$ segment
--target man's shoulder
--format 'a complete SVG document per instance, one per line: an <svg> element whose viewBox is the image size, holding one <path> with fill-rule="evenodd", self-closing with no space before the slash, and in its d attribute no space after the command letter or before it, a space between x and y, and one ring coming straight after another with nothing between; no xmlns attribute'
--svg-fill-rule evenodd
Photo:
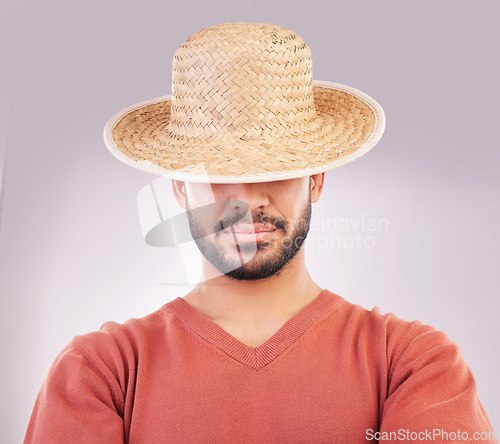
<svg viewBox="0 0 500 444"><path fill-rule="evenodd" d="M422 333L432 331L437 331L435 327L419 320L408 320L400 317L396 314L392 312L383 313L379 307L375 305L372 309L368 309L361 305L349 301L339 296L341 302L334 308L346 322L361 324L370 329L383 329L389 336L396 336L414 333Z"/></svg>
<svg viewBox="0 0 500 444"><path fill-rule="evenodd" d="M130 318L124 322L106 321L98 330L74 336L72 340L61 353L74 353L79 354L85 359L91 361L108 361L116 359L128 361L136 361L139 355L156 343L167 334L168 324L172 319L172 315L167 310L169 302L158 309L142 317Z"/></svg>
<svg viewBox="0 0 500 444"><path fill-rule="evenodd" d="M376 306L370 310L360 305L343 300L338 309L340 318L348 330L360 337L364 337L372 341L385 342L386 352L389 358L414 353L422 353L427 350L445 346L458 351L458 345L452 341L446 333L421 320L406 320L391 312L384 313Z"/></svg>
<svg viewBox="0 0 500 444"><path fill-rule="evenodd" d="M104 323L99 330L99 332L114 336L118 336L137 337L138 341L144 335L155 335L160 331L164 331L166 325L172 317L168 309L168 308L176 300L165 303L165 304L154 311L143 316L135 317L130 318L123 322L109 321Z"/></svg>

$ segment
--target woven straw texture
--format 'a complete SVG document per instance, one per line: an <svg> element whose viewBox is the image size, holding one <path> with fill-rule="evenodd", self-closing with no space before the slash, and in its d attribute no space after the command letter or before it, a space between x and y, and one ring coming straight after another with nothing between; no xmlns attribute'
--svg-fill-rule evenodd
<svg viewBox="0 0 500 444"><path fill-rule="evenodd" d="M275 25L255 23L226 23L202 30L188 38L174 54L171 95L146 102L117 114L108 124L105 132L108 148L121 159L134 166L151 164L159 175L182 171L183 178L195 181L203 176L211 182L231 182L243 177L264 181L303 176L311 172L334 168L339 160L360 151L366 151L378 141L384 128L383 112L376 102L355 90L327 82L313 82L311 50L295 32Z"/></svg>

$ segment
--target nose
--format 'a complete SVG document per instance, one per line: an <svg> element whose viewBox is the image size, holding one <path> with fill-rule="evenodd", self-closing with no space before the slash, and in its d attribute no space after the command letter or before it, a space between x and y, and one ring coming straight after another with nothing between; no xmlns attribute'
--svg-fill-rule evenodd
<svg viewBox="0 0 500 444"><path fill-rule="evenodd" d="M269 200L267 190L267 188L264 183L246 183L244 184L227 184L223 185L224 189L223 198L232 202L232 209L237 211L242 209L240 202L244 202L248 207L248 211L251 213L257 210L264 210L269 204Z"/></svg>

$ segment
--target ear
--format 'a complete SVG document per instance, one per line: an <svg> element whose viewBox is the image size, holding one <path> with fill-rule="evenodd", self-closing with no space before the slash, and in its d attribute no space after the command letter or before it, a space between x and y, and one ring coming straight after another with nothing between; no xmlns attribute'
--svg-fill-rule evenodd
<svg viewBox="0 0 500 444"><path fill-rule="evenodd" d="M310 176L311 201L313 203L318 201L321 195L324 183L325 172L322 173Z"/></svg>
<svg viewBox="0 0 500 444"><path fill-rule="evenodd" d="M185 182L176 180L172 180L172 187L175 199L176 199L178 203L181 207L182 208L186 209L186 186Z"/></svg>

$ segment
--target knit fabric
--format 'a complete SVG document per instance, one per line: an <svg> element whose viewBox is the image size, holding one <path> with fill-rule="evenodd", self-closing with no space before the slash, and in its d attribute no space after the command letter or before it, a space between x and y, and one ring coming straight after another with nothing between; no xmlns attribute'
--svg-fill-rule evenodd
<svg viewBox="0 0 500 444"><path fill-rule="evenodd" d="M434 433L435 442L458 441L457 432L469 440L476 436L483 442L496 442L491 425L477 395L475 381L457 346L443 333L421 323L404 321L391 314L382 315L377 308L370 311L346 301L325 289L320 295L283 325L269 340L257 347L246 346L178 297L144 318L129 320L123 324L108 322L99 331L76 337L59 354L46 377L39 393L25 437L25 443L246 443L360 443L372 440L403 442L406 438L420 441Z"/></svg>

